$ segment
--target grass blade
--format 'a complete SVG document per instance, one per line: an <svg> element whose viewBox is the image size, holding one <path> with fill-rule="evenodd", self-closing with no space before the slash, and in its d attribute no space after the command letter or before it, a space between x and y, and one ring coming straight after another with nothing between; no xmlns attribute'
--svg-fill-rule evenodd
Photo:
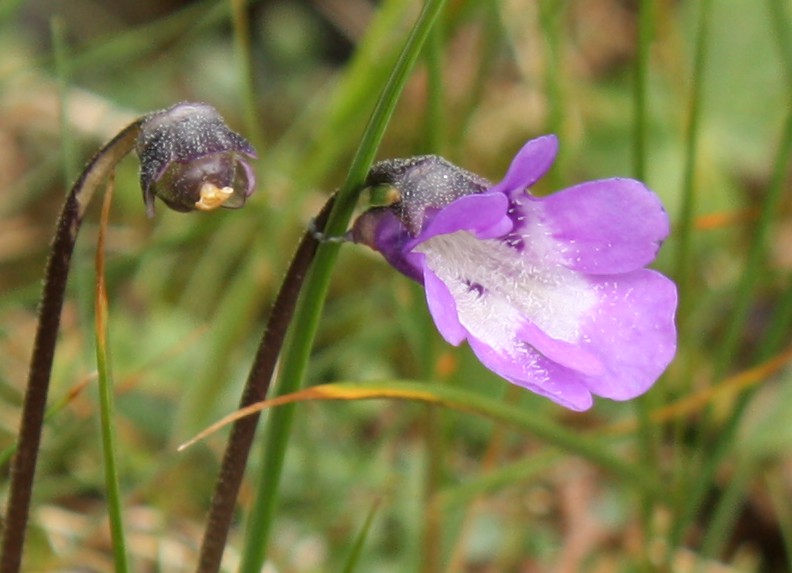
<svg viewBox="0 0 792 573"><path fill-rule="evenodd" d="M375 517L380 506L381 500L377 499L372 505L368 513L365 521L356 539L351 553L342 573L353 573L357 565Z"/></svg>
<svg viewBox="0 0 792 573"><path fill-rule="evenodd" d="M433 23L445 4L445 0L427 0L415 26L385 86L367 127L325 228L325 233L331 237L345 232L360 192L360 188L371 165L400 95L419 55ZM279 482L294 413L291 406L277 411L269 418L268 431L263 444L263 467L258 484L256 501L252 510L245 544L241 571L245 573L260 572L266 557L266 550L277 498ZM285 352L278 390L279 394L292 392L302 384L319 319L340 245L336 243L325 243L320 247L292 324L291 338Z"/></svg>
<svg viewBox="0 0 792 573"><path fill-rule="evenodd" d="M117 467L114 422L113 380L111 371L107 321L108 307L105 277L105 238L113 190L113 176L108 183L102 209L96 255L96 282L95 323L96 351L100 405L100 423L102 438L106 489L115 568L116 573L125 573L129 571L123 525L122 506Z"/></svg>
<svg viewBox="0 0 792 573"><path fill-rule="evenodd" d="M263 401L229 415L179 448L183 449L202 439L238 418L254 414L266 408L278 406L273 415L301 401L334 400L398 399L434 404L458 411L487 417L519 428L565 451L582 457L598 465L640 491L655 496L662 490L662 484L651 468L645 470L641 466L629 463L607 451L603 446L603 440L584 437L538 414L471 391L458 388L411 381L392 380L384 382L358 382L325 384Z"/></svg>

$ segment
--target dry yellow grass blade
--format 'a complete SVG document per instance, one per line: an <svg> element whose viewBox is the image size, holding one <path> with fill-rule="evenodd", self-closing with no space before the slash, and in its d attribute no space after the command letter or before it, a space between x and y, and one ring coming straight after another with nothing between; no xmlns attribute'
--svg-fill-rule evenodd
<svg viewBox="0 0 792 573"><path fill-rule="evenodd" d="M430 392L423 392L412 389L383 388L369 389L342 387L328 384L318 386L259 402L238 410L224 417L178 447L178 451L182 451L199 441L204 439L225 426L239 419L272 407L299 402L321 400L355 400L377 398L388 398L418 400L424 402L441 403L441 399Z"/></svg>

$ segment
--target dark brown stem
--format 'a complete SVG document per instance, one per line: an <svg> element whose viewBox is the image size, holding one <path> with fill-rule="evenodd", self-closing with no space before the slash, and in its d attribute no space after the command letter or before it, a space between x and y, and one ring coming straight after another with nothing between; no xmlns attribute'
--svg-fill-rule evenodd
<svg viewBox="0 0 792 573"><path fill-rule="evenodd" d="M71 258L85 211L94 191L123 157L133 150L140 130L140 119L125 128L113 139L100 149L88 163L70 191L61 212L48 261L39 311L39 318L22 410L16 453L12 462L8 503L3 524L2 549L0 556L0 573L16 573L20 570L27 523L54 355Z"/></svg>
<svg viewBox="0 0 792 573"><path fill-rule="evenodd" d="M314 227L304 234L273 304L272 310L240 401L240 408L265 400L271 380L305 277L318 247L317 233L323 230L334 201L334 195L326 203L314 222ZM215 573L219 570L238 495L260 414L254 414L237 420L232 427L216 483L199 556L197 573Z"/></svg>

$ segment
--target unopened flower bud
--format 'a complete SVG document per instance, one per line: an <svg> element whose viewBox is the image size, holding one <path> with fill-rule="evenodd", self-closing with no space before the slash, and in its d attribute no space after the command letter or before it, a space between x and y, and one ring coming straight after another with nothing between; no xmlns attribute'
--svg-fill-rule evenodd
<svg viewBox="0 0 792 573"><path fill-rule="evenodd" d="M212 210L218 207L241 208L254 190L255 177L247 158L256 158L255 150L243 137L231 130L213 107L200 103L180 103L170 108L150 114L143 122L137 148L141 163L140 181L147 213L151 217L154 213L154 198L158 197L175 211Z"/></svg>

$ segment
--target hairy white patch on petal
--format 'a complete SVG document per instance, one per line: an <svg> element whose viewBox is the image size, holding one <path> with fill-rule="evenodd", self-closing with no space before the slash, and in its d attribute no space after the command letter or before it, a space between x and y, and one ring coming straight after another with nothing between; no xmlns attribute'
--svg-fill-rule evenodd
<svg viewBox="0 0 792 573"><path fill-rule="evenodd" d="M506 238L481 240L465 231L435 236L417 246L415 250L425 254L425 264L446 284L455 300L460 322L469 332L494 350L512 355L526 353L525 344L517 338L517 333L526 322L534 324L551 338L571 343L579 343L581 322L598 301L597 293L581 275L561 264L564 256L563 249L542 224L536 220L521 230L519 236L512 235ZM513 246L516 238L523 246L522 250Z"/></svg>

